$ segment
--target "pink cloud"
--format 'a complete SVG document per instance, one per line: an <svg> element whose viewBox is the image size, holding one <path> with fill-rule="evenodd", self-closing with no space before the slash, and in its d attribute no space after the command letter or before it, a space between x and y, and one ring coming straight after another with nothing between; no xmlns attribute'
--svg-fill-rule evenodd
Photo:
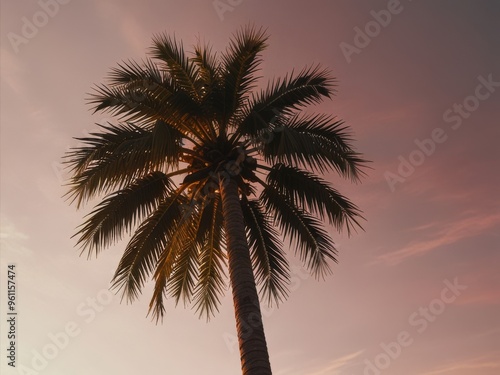
<svg viewBox="0 0 500 375"><path fill-rule="evenodd" d="M500 305L500 290L486 290L479 293L476 293L472 295L465 296L456 302L463 305L465 304L486 305Z"/></svg>
<svg viewBox="0 0 500 375"><path fill-rule="evenodd" d="M500 369L499 353L494 353L491 355L484 356L477 358L470 359L459 363L455 363L440 367L438 369L423 373L422 375L430 375L453 374L457 375L462 374L471 374L471 371L481 370L492 369Z"/></svg>
<svg viewBox="0 0 500 375"><path fill-rule="evenodd" d="M410 257L417 256L421 256L429 252L440 249L441 247L455 243L463 239L476 236L483 233L500 224L500 214L479 214L479 213L442 225L436 224L437 229L430 239L413 241L403 248L399 250L381 255L378 260L393 265L398 264ZM427 229L430 227L426 225L420 228Z"/></svg>
<svg viewBox="0 0 500 375"><path fill-rule="evenodd" d="M335 375L340 373L339 371L348 367L359 361L359 357L365 350L362 350L355 352L336 359L327 365L325 368L319 369L308 375L325 375L330 374Z"/></svg>

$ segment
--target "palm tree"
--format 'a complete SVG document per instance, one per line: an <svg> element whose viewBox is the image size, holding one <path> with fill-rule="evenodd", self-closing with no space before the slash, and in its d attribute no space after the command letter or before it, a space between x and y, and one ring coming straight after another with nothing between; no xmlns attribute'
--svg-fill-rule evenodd
<svg viewBox="0 0 500 375"><path fill-rule="evenodd" d="M327 275L331 261L336 261L336 248L322 222L327 222L340 230L357 226L360 213L356 206L316 174L335 171L343 177L358 181L364 161L352 148L346 125L330 116L300 114L303 108L332 95L335 81L327 70L313 66L271 82L259 94L252 94L268 37L265 31L247 27L234 34L225 53L213 53L209 46L198 43L189 57L184 53L183 45L168 35L155 35L149 57L140 63L132 61L123 62L111 71L106 84L96 86L89 100L95 111L107 111L119 119L118 124L100 125L100 131L79 139L82 143L65 156L72 174L68 197L79 207L95 197L103 197L77 231L78 243L90 258L127 235L131 235L112 281L113 285L129 302L135 300L150 277L154 280L154 290L148 311L158 323L165 313L164 300L169 297L193 306L201 316L209 317L216 312L227 282L226 268L233 296L243 375L272 374L263 328L257 286L263 299L270 303L278 303L288 296L289 267L283 248L283 239L289 241L309 270L318 277Z"/></svg>

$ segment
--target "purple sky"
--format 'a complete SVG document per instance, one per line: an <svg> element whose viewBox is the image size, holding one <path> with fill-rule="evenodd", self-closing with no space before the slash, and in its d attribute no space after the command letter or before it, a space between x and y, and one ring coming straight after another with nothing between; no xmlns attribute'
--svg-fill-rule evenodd
<svg viewBox="0 0 500 375"><path fill-rule="evenodd" d="M498 199L500 155L499 139L500 91L500 3L493 1L354 1L227 1L82 1L44 0L1 3L1 232L1 317L1 374L235 374L240 370L232 302L228 290L219 314L207 324L192 311L170 304L164 324L157 326L146 317L151 288L132 306L106 291L125 244L105 251L97 260L80 257L71 236L87 210L77 211L60 197L65 193L61 156L77 143L72 139L97 129L96 124L113 120L100 114L93 116L85 102L86 95L120 60L144 58L154 32L174 33L189 48L199 38L211 42L216 50L224 49L231 34L247 22L268 28L270 45L264 54L262 87L269 79L317 62L331 69L339 82L337 97L313 109L342 117L354 132L356 148L374 163L361 185L351 185L335 176L325 176L365 211L364 231L349 237L333 234L340 248L340 263L334 266L334 276L319 282L308 276L290 250L290 261L294 267L291 298L277 309L264 307L265 327L274 375L492 375L500 373L500 204ZM7 366L6 307L7 264L16 263L18 322L17 370Z"/></svg>

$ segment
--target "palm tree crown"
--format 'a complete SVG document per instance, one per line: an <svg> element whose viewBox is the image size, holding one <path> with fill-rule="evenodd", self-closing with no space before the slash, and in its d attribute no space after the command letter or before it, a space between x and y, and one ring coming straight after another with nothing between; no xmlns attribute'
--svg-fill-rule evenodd
<svg viewBox="0 0 500 375"><path fill-rule="evenodd" d="M289 268L283 247L284 238L295 248L299 257L313 274L320 277L328 273L330 261L336 261L335 246L324 224L334 225L338 230L359 226L360 210L317 174L335 171L343 177L358 181L364 161L353 149L347 128L342 121L327 115L303 115L301 110L332 95L335 82L328 71L316 66L274 80L262 91L255 93L261 59L268 37L264 31L248 27L235 34L225 52L216 54L207 46L195 45L192 55L185 55L182 44L167 35L155 35L149 57L140 63L132 61L123 62L111 71L106 84L96 86L89 100L96 111L108 111L120 120L118 124L100 125L100 131L79 139L83 144L67 153L66 159L72 174L68 196L78 207L97 196L104 196L78 229L78 244L91 256L118 241L125 235L131 235L113 279L113 284L130 301L136 299L145 283L152 276L155 286L149 310L157 320L165 314L164 299L171 296L177 302L192 303L201 315L209 316L216 311L227 282L226 277L228 237L221 192L223 184L236 183L238 200L244 220L244 236L249 246L253 272L263 298L271 303L280 301L287 296Z"/></svg>
<svg viewBox="0 0 500 375"><path fill-rule="evenodd" d="M330 261L336 261L336 249L323 222L349 232L361 216L358 208L316 174L335 171L343 177L358 181L365 161L350 145L350 136L344 123L328 115L309 115L301 113L304 108L332 95L335 82L328 71L317 66L274 80L264 90L254 94L261 57L268 38L264 31L248 27L235 34L225 52L216 55L208 46L196 45L191 56L185 56L182 44L167 35L155 35L149 57L140 63L127 60L111 71L107 84L96 86L89 100L96 111L108 111L120 120L118 124L100 125L100 131L79 139L83 144L66 154L66 161L72 173L68 197L79 207L93 198L104 196L77 231L78 243L89 256L121 240L127 233L130 237L113 279L113 284L130 302L137 298L147 280L152 277L155 283L149 311L157 321L165 315L164 299L170 297L188 304L192 303L202 316L211 316L217 309L226 287L226 268L232 288L243 375L271 374L256 284L269 304L286 298L290 273L282 242L287 239L309 270L318 278L328 273Z"/></svg>

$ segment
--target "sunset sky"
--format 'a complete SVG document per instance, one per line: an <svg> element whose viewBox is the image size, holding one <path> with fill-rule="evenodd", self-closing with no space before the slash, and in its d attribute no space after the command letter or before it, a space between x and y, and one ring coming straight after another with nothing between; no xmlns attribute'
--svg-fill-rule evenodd
<svg viewBox="0 0 500 375"><path fill-rule="evenodd" d="M318 63L331 69L338 82L336 97L312 109L343 119L353 132L356 149L373 162L361 184L353 185L334 175L324 176L361 208L365 215L364 230L349 237L331 230L340 250L339 264L333 266L333 275L322 282L308 276L290 248L289 258L293 271L290 298L278 308L263 307L264 324L274 375L500 375L500 172L500 2L493 0L310 1L204 0L123 0L1 1L1 146L0 207L1 217L0 372L4 375L198 374L231 375L240 373L232 299L228 289L219 313L208 323L190 309L169 303L165 322L159 326L146 317L151 289L149 284L139 301L129 306L107 289L126 243L121 243L90 260L80 254L71 236L91 206L79 211L64 200L66 172L61 167L63 153L78 144L74 137L82 137L113 118L100 114L93 115L85 100L93 85L103 81L110 69L126 59L143 59L155 33L166 32L183 41L187 50L199 39L211 43L215 51L225 49L231 34L247 23L266 28L271 38L263 56L261 88L271 79ZM7 264L16 264L17 300L17 369L7 366Z"/></svg>

